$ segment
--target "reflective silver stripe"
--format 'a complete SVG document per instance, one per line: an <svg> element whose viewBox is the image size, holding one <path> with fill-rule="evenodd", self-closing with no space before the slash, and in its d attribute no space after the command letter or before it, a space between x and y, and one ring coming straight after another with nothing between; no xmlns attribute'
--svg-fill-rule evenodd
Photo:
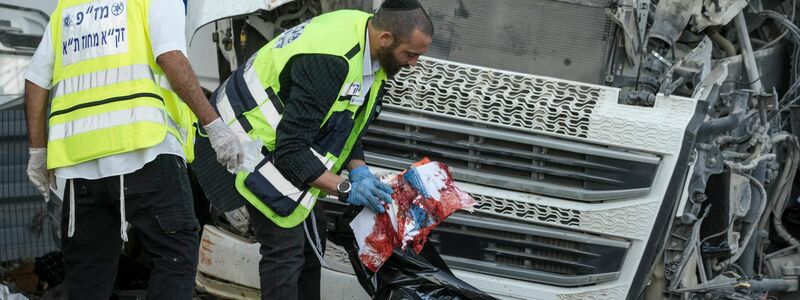
<svg viewBox="0 0 800 300"><path fill-rule="evenodd" d="M313 194L309 192L304 195L303 199L301 199L299 205L304 207L310 210L312 209L315 202L316 198Z"/></svg>
<svg viewBox="0 0 800 300"><path fill-rule="evenodd" d="M231 122L229 126L234 133L238 137L240 141L245 142L251 142L252 140L250 137L238 121L234 121L236 122Z"/></svg>
<svg viewBox="0 0 800 300"><path fill-rule="evenodd" d="M180 128L176 122L168 115L167 114L166 122L167 120L167 125L171 128L175 130L180 131Z"/></svg>
<svg viewBox="0 0 800 300"><path fill-rule="evenodd" d="M187 142L188 129L180 127L172 118L168 113L167 115L167 122L170 127L177 131L180 135L181 143ZM159 85L161 87L170 91L173 91L169 82L165 75L155 75L155 80Z"/></svg>
<svg viewBox="0 0 800 300"><path fill-rule="evenodd" d="M278 113L273 104L272 101L266 101L259 106L259 109L267 123L274 129L277 129L279 123L280 123L282 116Z"/></svg>
<svg viewBox="0 0 800 300"><path fill-rule="evenodd" d="M170 91L174 91L171 86L169 81L166 75L155 75L155 80L159 86Z"/></svg>
<svg viewBox="0 0 800 300"><path fill-rule="evenodd" d="M320 161L329 171L335 163L329 159L325 156L321 155L312 148L311 147L311 151ZM315 200L314 196L310 193L307 193L305 197L304 198L300 200L300 205L301 205L309 209L311 209L314 204Z"/></svg>
<svg viewBox="0 0 800 300"><path fill-rule="evenodd" d="M97 87L128 81L140 79L148 79L155 80L154 75L148 64L137 64L139 65L126 66L118 68L105 70L64 79L58 82L51 90L51 97L53 98Z"/></svg>
<svg viewBox="0 0 800 300"><path fill-rule="evenodd" d="M97 130L102 129L139 122L151 122L165 124L165 115L164 111L158 108L142 106L127 110L114 111L87 117L51 126L49 132L49 141L54 141L66 138L75 135Z"/></svg>
<svg viewBox="0 0 800 300"><path fill-rule="evenodd" d="M334 162L327 158L327 157L320 154L312 148L310 150L320 161L329 171L332 166L333 166Z"/></svg>
<svg viewBox="0 0 800 300"><path fill-rule="evenodd" d="M186 142L188 134L188 130L184 128L182 128L173 120L171 116L167 115L167 118L166 118L168 126L173 129L180 134L180 137L176 137L179 138L182 144Z"/></svg>
<svg viewBox="0 0 800 300"><path fill-rule="evenodd" d="M238 121L237 121L235 113L232 108L228 99L226 92L227 80L222 83L217 94L218 96L216 100L217 102L216 106L220 116L224 122L230 124L229 126L239 139L245 142L253 141L252 140L244 129Z"/></svg>
<svg viewBox="0 0 800 300"><path fill-rule="evenodd" d="M249 67L244 70L243 75L246 85L251 95L255 101L259 104L265 101L267 101L268 97L253 67Z"/></svg>
<svg viewBox="0 0 800 300"><path fill-rule="evenodd" d="M267 123L274 129L277 127L281 119L281 116L276 109L265 90L253 68L246 68L242 76L245 80L247 88L252 96L259 105L259 109Z"/></svg>
<svg viewBox="0 0 800 300"><path fill-rule="evenodd" d="M304 193L296 187L284 177L281 174L277 169L272 162L266 162L258 171L278 192L285 196L290 198L296 202L300 200L300 196Z"/></svg>
<svg viewBox="0 0 800 300"><path fill-rule="evenodd" d="M314 203L315 197L312 193L304 192L296 187L279 172L272 162L266 162L262 167L257 170L279 193L293 200L308 209L311 209ZM313 149L311 149L312 153L329 169L333 166L333 162L326 157L321 155Z"/></svg>
<svg viewBox="0 0 800 300"><path fill-rule="evenodd" d="M221 118L226 122L236 121L236 115L231 106L226 92L227 80L222 83L217 92L216 106Z"/></svg>

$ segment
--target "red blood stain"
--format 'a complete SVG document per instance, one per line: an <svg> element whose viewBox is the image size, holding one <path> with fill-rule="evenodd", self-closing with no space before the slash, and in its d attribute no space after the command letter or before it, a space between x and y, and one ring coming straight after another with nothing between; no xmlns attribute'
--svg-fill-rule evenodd
<svg viewBox="0 0 800 300"><path fill-rule="evenodd" d="M361 249L359 256L363 264L374 272L388 259L395 247L405 248L409 246L418 253L422 250L429 234L437 225L457 210L476 205L475 200L455 186L449 169L444 163L434 162L446 172L445 186L439 191L440 195L440 200L423 197L409 184L405 180L401 173L389 183L394 190L393 199L398 207L397 218L398 228L395 232L388 214L380 214L375 217L376 225L365 241L366 249ZM427 214L424 224L418 225L420 231L412 240L403 245L403 238L407 230L411 230L414 228L406 228L407 224L413 220L409 209L413 206L420 206Z"/></svg>
<svg viewBox="0 0 800 300"><path fill-rule="evenodd" d="M385 213L374 216L376 225L371 233L366 239L365 244L370 247L370 251L360 253L360 257L367 267L374 272L376 271L385 260L383 257L387 258L390 256L395 245L399 244L400 239L394 230L389 215Z"/></svg>

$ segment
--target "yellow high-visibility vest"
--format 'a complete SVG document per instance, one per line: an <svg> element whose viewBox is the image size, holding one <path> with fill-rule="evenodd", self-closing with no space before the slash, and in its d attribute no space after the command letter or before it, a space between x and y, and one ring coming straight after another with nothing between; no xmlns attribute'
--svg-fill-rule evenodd
<svg viewBox="0 0 800 300"><path fill-rule="evenodd" d="M239 172L236 177L236 188L243 197L277 225L286 228L297 226L308 216L319 197L325 197L324 193L314 187L295 187L274 167L275 133L282 116L284 105L281 90L281 75L290 61L298 55L319 54L337 56L348 63L348 72L338 97L321 123L320 131L310 150L330 172L339 173L368 124L376 117L380 110L379 93L388 76L383 69L377 71L373 85L366 88L363 84L363 71L366 29L370 14L352 10L342 10L318 16L284 32L263 47L217 89L211 102L225 121L243 141L260 140L264 145L263 158L253 173Z"/></svg>
<svg viewBox="0 0 800 300"><path fill-rule="evenodd" d="M168 133L174 135L182 144L187 161L193 161L194 125L197 119L190 109L171 89L164 73L155 60L149 37L148 15L150 0L61 0L51 17L50 27L55 55L51 94L51 109L49 119L48 152L48 168L52 169L74 165L103 157L155 146L164 140Z"/></svg>

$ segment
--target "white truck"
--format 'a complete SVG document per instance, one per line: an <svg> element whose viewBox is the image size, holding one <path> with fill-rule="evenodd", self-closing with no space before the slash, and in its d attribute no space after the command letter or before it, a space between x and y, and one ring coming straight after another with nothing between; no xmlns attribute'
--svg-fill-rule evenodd
<svg viewBox="0 0 800 300"><path fill-rule="evenodd" d="M396 172L425 156L449 164L459 185L480 203L473 214L455 214L431 234L431 242L459 278L495 297L513 299L798 299L800 212L795 176L800 157L800 120L798 67L800 39L795 0L421 0L435 24L433 47L412 72L402 72L389 86L382 114L363 139L369 164L381 173ZM204 87L212 90L250 55L282 31L322 13L343 8L374 10L382 1L374 0L191 0L187 10L187 36L192 42L190 57ZM258 247L247 231L247 215L210 209L203 229L197 285L199 290L224 298L258 299ZM367 299L342 248L329 242L324 257L329 267L323 269L322 289L325 299ZM201 180L211 167L196 163L192 168L199 180L198 202L224 202L231 194L230 186ZM345 209L338 201L324 203L332 216Z"/></svg>
<svg viewBox="0 0 800 300"><path fill-rule="evenodd" d="M800 153L796 135L798 123L797 93L797 31L794 1L678 0L576 0L422 1L435 25L433 48L413 71L401 73L389 86L380 118L363 140L369 164L381 172L401 170L424 156L450 164L459 185L480 202L474 214L456 214L433 233L431 241L459 278L500 299L753 299L797 297L798 233L796 210L797 193L791 192ZM374 10L382 1L341 0L247 1L233 7L224 1L199 0L188 5L189 34L206 24L217 49L221 79L276 34L316 15L339 8ZM258 245L248 238L243 216L223 213L204 229L197 286L211 293L236 298L258 297ZM328 299L365 299L346 254L337 246L328 242L322 285ZM202 185L208 198L225 197L220 187ZM325 204L333 216L342 209L334 200ZM208 39L208 32L194 35L195 39Z"/></svg>

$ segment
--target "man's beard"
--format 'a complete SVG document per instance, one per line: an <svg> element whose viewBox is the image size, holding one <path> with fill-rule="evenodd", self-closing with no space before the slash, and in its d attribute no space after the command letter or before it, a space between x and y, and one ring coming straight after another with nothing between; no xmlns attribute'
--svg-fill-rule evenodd
<svg viewBox="0 0 800 300"><path fill-rule="evenodd" d="M397 60L393 54L394 50L398 47L394 42L391 45L378 51L378 58L381 66L384 70L389 78L393 78L405 65L401 65Z"/></svg>

